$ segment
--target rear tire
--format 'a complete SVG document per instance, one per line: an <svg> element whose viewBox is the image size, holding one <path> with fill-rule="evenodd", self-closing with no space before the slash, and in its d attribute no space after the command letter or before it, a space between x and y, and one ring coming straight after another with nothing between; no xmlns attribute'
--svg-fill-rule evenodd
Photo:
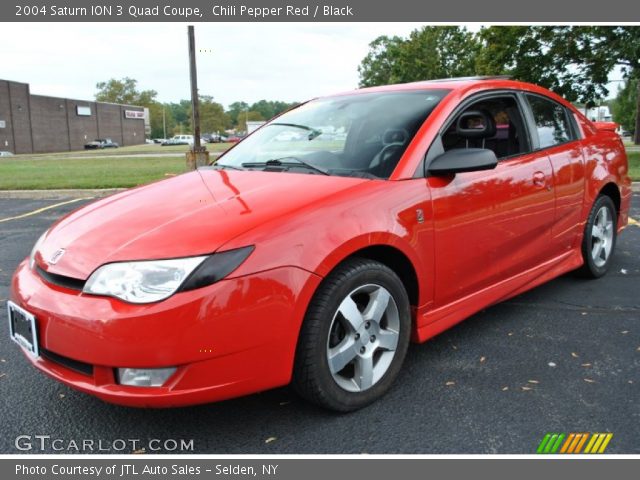
<svg viewBox="0 0 640 480"><path fill-rule="evenodd" d="M606 274L610 267L615 247L617 236L617 214L615 206L611 198L605 195L601 195L596 200L591 210L584 230L581 250L584 264L578 271L582 276L589 278L599 278Z"/></svg>
<svg viewBox="0 0 640 480"><path fill-rule="evenodd" d="M297 347L292 386L304 398L322 407L339 412L353 411L368 405L385 394L397 376L405 357L409 344L411 321L408 295L399 277L385 265L369 259L353 258L340 265L325 279L312 299L303 323Z"/></svg>

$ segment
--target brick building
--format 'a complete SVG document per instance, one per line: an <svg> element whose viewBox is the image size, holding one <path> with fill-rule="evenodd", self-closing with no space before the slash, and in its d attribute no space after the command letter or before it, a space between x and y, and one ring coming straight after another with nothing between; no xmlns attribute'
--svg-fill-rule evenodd
<svg viewBox="0 0 640 480"><path fill-rule="evenodd" d="M145 142L145 111L143 107L43 96L30 94L29 84L0 80L0 149L18 154L27 153L40 153L81 150L85 144L97 138L109 138L122 146L141 144Z"/></svg>

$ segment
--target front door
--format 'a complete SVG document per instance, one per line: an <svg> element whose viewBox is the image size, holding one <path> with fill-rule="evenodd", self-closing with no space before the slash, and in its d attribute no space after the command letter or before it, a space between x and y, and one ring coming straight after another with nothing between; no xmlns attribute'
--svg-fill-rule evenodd
<svg viewBox="0 0 640 480"><path fill-rule="evenodd" d="M548 156L542 152L531 152L529 137L518 100L514 95L506 94L484 99L472 104L461 113L472 111L485 113L495 124L487 138L467 138L454 121L441 137L443 149L476 147L493 149L500 162L494 170L459 173L451 178L428 178L432 199L435 245L435 308L448 305L551 259L554 253L550 242L554 215L553 171Z"/></svg>

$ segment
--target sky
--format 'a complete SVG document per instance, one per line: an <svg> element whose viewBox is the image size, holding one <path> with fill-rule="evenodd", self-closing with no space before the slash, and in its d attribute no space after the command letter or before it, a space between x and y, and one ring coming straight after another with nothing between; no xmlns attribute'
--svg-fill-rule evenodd
<svg viewBox="0 0 640 480"><path fill-rule="evenodd" d="M199 92L203 95L209 95L226 107L234 101L254 102L260 100L304 101L315 97L357 88L359 78L357 67L368 52L368 44L380 35L407 37L411 31L424 25L419 23L201 23L195 26L197 54ZM172 23L0 23L3 38L20 40L0 42L0 78L28 83L33 94L56 96L88 100L94 98L97 83L114 78L130 77L137 80L139 89L156 89L159 102L173 102L190 98L186 24ZM615 95L619 83L610 83L610 95ZM474 32L480 28L480 24L469 24L468 28ZM611 78L621 79L620 72L612 72Z"/></svg>
<svg viewBox="0 0 640 480"><path fill-rule="evenodd" d="M290 101L302 101L318 96L358 88L357 67L368 51L368 44L380 35L406 36L422 23L354 23L324 24L302 23L202 23L195 26L197 54L199 92L226 106L235 101L241 100L252 103L261 99ZM96 92L95 83L113 78L131 77L137 80L139 89L156 89L159 101L168 102L190 98L186 24L169 23L141 24L108 23L100 24L46 23L34 24L0 23L3 38L21 39L15 42L0 42L0 78L30 84L31 93L81 99L92 99Z"/></svg>

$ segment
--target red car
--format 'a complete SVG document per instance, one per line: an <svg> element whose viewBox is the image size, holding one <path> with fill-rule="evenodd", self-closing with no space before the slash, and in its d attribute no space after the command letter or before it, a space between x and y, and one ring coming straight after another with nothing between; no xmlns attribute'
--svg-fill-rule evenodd
<svg viewBox="0 0 640 480"><path fill-rule="evenodd" d="M221 156L215 165L98 200L63 218L45 232L13 276L9 309L11 335L36 367L65 384L113 403L134 406L176 406L221 400L292 383L300 395L326 408L347 412L364 406L383 396L399 373L410 341L423 342L491 304L505 300L573 269L598 278L609 269L618 233L627 225L631 193L625 149L612 124L593 124L565 100L539 86L496 78L474 78L376 87L313 100L272 120Z"/></svg>

